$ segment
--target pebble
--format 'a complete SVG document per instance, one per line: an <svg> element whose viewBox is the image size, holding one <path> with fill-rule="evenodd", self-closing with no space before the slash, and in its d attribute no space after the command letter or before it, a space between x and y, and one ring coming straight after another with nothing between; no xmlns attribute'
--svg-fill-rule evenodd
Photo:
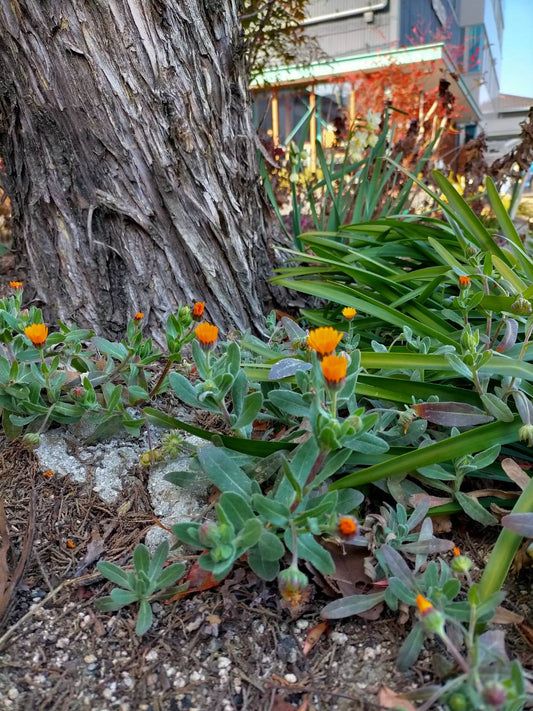
<svg viewBox="0 0 533 711"><path fill-rule="evenodd" d="M302 619L300 619L296 621L296 626L299 630L303 630L308 628L310 624L308 620Z"/></svg>
<svg viewBox="0 0 533 711"><path fill-rule="evenodd" d="M84 662L87 664L93 664L97 661L97 657L95 655L91 654L84 656Z"/></svg>
<svg viewBox="0 0 533 711"><path fill-rule="evenodd" d="M331 641L337 644L341 645L345 645L348 641L348 637L349 636L344 633L335 631L331 633L330 637Z"/></svg>
<svg viewBox="0 0 533 711"><path fill-rule="evenodd" d="M375 659L376 655L376 653L374 649L370 647L366 647L363 652L363 660L367 661Z"/></svg>
<svg viewBox="0 0 533 711"><path fill-rule="evenodd" d="M218 658L218 665L219 669L225 669L231 666L231 660L227 657L222 656Z"/></svg>
<svg viewBox="0 0 533 711"><path fill-rule="evenodd" d="M155 650L150 650L146 655L145 657L146 661L156 661L158 658L158 652Z"/></svg>
<svg viewBox="0 0 533 711"><path fill-rule="evenodd" d="M56 647L62 649L63 649L70 645L70 641L68 638L64 637L65 638L59 638L56 643Z"/></svg>
<svg viewBox="0 0 533 711"><path fill-rule="evenodd" d="M293 684L297 683L297 676L292 673L288 673L284 675L284 679L289 683Z"/></svg>
<svg viewBox="0 0 533 711"><path fill-rule="evenodd" d="M18 698L19 696L19 692L17 688L15 687L11 687L8 691L7 695L10 700L14 700Z"/></svg>

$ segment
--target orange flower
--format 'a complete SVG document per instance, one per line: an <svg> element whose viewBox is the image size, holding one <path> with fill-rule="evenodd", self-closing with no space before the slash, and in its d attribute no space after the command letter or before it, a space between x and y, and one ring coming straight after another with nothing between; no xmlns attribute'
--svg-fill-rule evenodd
<svg viewBox="0 0 533 711"><path fill-rule="evenodd" d="M321 356L326 356L332 354L340 341L343 334L331 327L320 327L310 332L307 341L308 348L316 351Z"/></svg>
<svg viewBox="0 0 533 711"><path fill-rule="evenodd" d="M208 350L214 347L218 337L218 327L208 323L200 323L195 330L195 334L202 348Z"/></svg>
<svg viewBox="0 0 533 711"><path fill-rule="evenodd" d="M428 601L425 597L420 594L418 594L416 598L416 603L419 611L421 615L425 615L434 609L434 607L431 602Z"/></svg>
<svg viewBox="0 0 533 711"><path fill-rule="evenodd" d="M459 547L454 547L452 550L453 556L456 557L460 556L461 554Z"/></svg>
<svg viewBox="0 0 533 711"><path fill-rule="evenodd" d="M192 311L192 315L195 321L196 320L200 320L203 315L205 307L205 301L203 302L196 302L193 307Z"/></svg>
<svg viewBox="0 0 533 711"><path fill-rule="evenodd" d="M459 286L461 290L466 289L470 286L471 282L471 280L469 276L460 276L459 279Z"/></svg>
<svg viewBox="0 0 533 711"><path fill-rule="evenodd" d="M23 282L19 281L10 281L9 284L10 288L14 289L15 290L21 290L23 287Z"/></svg>
<svg viewBox="0 0 533 711"><path fill-rule="evenodd" d="M28 326L24 329L24 333L35 346L40 346L44 344L47 338L48 334L48 329L45 325L41 323L42 324L33 324Z"/></svg>
<svg viewBox="0 0 533 711"><path fill-rule="evenodd" d="M135 316L134 317L134 321L139 322L144 318L144 313L142 312L137 312Z"/></svg>
<svg viewBox="0 0 533 711"><path fill-rule="evenodd" d="M75 544L71 539L67 540L66 545L69 549L73 549L75 548Z"/></svg>
<svg viewBox="0 0 533 711"><path fill-rule="evenodd" d="M47 478L51 478L54 472L51 469L46 471L43 474L43 476Z"/></svg>
<svg viewBox="0 0 533 711"><path fill-rule="evenodd" d="M356 309L351 307L344 307L342 311L342 315L348 320L352 320L357 313Z"/></svg>
<svg viewBox="0 0 533 711"><path fill-rule="evenodd" d="M346 376L348 363L346 357L333 355L329 355L324 357L321 363L322 372L328 386L337 386Z"/></svg>
<svg viewBox="0 0 533 711"><path fill-rule="evenodd" d="M345 537L351 537L356 534L358 525L356 519L351 516L345 516L341 517L338 523L338 528L341 535Z"/></svg>

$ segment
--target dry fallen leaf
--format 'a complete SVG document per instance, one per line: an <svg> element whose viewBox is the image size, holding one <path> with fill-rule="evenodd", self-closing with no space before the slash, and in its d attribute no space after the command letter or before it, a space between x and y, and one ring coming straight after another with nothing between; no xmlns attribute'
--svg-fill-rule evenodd
<svg viewBox="0 0 533 711"><path fill-rule="evenodd" d="M498 606L495 611L495 614L491 622L497 624L520 624L524 621L524 617L505 608L500 606Z"/></svg>
<svg viewBox="0 0 533 711"><path fill-rule="evenodd" d="M385 686L382 686L378 695L378 702L380 706L386 709L392 709L396 711L416 711L416 707L402 695Z"/></svg>
<svg viewBox="0 0 533 711"><path fill-rule="evenodd" d="M530 478L526 472L511 458L507 458L501 461L501 465L507 476L522 490L524 491L530 481Z"/></svg>

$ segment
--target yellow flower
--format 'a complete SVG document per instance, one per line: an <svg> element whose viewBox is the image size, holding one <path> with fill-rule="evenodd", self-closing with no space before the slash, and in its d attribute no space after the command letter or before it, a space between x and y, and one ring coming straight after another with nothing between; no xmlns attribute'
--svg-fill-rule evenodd
<svg viewBox="0 0 533 711"><path fill-rule="evenodd" d="M197 326L195 330L195 334L202 347L207 350L214 347L218 337L218 327L208 323L202 323Z"/></svg>
<svg viewBox="0 0 533 711"><path fill-rule="evenodd" d="M48 334L48 329L45 325L41 323L42 324L33 324L28 326L24 329L24 333L35 346L40 346L44 344L47 338Z"/></svg>
<svg viewBox="0 0 533 711"><path fill-rule="evenodd" d="M332 354L340 341L343 334L331 327L320 327L310 332L307 340L307 344L309 348L316 351L321 356L326 356Z"/></svg>
<svg viewBox="0 0 533 711"><path fill-rule="evenodd" d="M23 287L23 282L19 281L10 281L9 284L10 288L14 289L15 290L21 290Z"/></svg>
<svg viewBox="0 0 533 711"><path fill-rule="evenodd" d="M423 595L419 594L416 597L416 603L419 611L421 615L425 615L434 609L434 607L431 602L429 602Z"/></svg>
<svg viewBox="0 0 533 711"><path fill-rule="evenodd" d="M342 311L342 315L348 320L352 320L356 314L357 312L355 308L349 307L345 307Z"/></svg>
<svg viewBox="0 0 533 711"><path fill-rule="evenodd" d="M196 302L193 307L192 314L194 320L200 320L203 315L205 307L205 302Z"/></svg>
<svg viewBox="0 0 533 711"><path fill-rule="evenodd" d="M330 355L324 357L321 363L322 371L327 384L330 386L337 386L346 376L348 363L346 357L342 356Z"/></svg>

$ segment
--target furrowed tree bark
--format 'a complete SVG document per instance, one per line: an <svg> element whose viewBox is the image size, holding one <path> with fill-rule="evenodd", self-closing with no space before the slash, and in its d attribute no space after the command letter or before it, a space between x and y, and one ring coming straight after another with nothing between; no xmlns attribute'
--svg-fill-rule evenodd
<svg viewBox="0 0 533 711"><path fill-rule="evenodd" d="M235 0L0 0L0 153L6 165L6 189L13 202L15 247L21 249L28 264L28 285L49 316L89 325L110 336L120 335L128 318L138 310L145 312L149 325L157 330L178 303L206 300L210 319L219 325L241 329L258 322L271 304L272 294L266 281L274 255L269 245L257 168L255 143Z"/></svg>

